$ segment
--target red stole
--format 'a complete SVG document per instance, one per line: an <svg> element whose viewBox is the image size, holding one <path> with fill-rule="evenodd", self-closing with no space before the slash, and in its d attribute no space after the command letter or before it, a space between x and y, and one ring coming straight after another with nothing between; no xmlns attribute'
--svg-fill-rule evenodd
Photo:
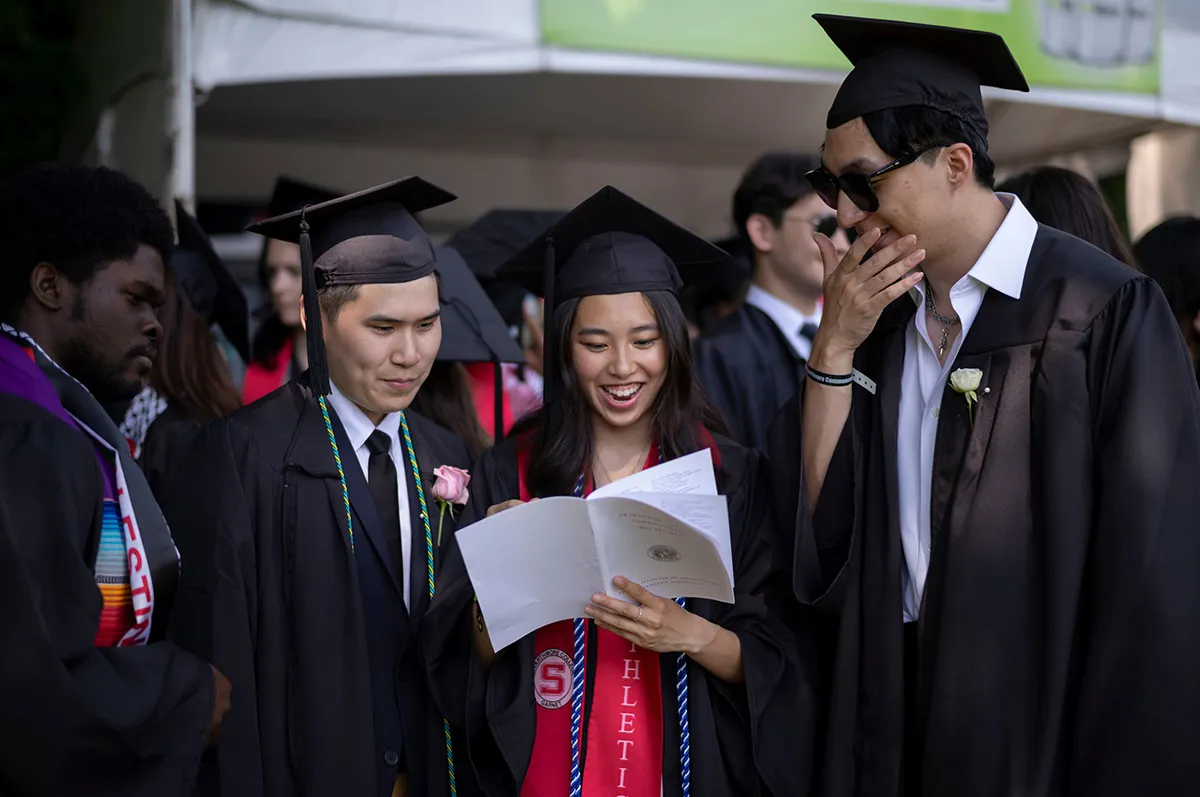
<svg viewBox="0 0 1200 797"><path fill-rule="evenodd" d="M253 361L247 364L243 382L243 404L249 404L273 392L287 382L289 369L292 361L293 341L289 336L275 356L270 368Z"/></svg>
<svg viewBox="0 0 1200 797"><path fill-rule="evenodd" d="M586 753L583 780L583 797L660 797L662 786L663 718L659 655L640 648L606 629L596 629L596 665L591 706L584 704ZM535 635L534 691L536 703L536 730L532 755L520 797L562 797L570 793L573 621L561 621L539 629ZM525 479L528 460L528 446L518 446L520 499L530 501ZM645 467L658 464L658 447L653 445ZM584 495L592 490L589 476Z"/></svg>

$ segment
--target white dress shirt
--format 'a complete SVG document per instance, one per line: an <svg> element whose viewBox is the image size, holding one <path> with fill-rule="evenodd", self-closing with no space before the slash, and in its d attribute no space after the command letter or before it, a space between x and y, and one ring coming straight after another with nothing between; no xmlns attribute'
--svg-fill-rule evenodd
<svg viewBox="0 0 1200 797"><path fill-rule="evenodd" d="M352 446L364 477L369 481L368 462L371 454L366 442L374 431L379 430L387 434L391 441L391 455L397 471L397 488L399 498L400 542L402 565L402 575L401 590L405 604L409 609L409 586L411 566L411 546L412 526L407 487L407 478L409 462L400 430L401 413L392 413L385 416L377 426L370 421L362 410L340 392L336 385L331 382L330 403L341 422Z"/></svg>
<svg viewBox="0 0 1200 797"><path fill-rule="evenodd" d="M811 354L812 341L800 333L805 324L819 325L821 318L821 310L819 305L814 315L806 315L776 296L755 285L751 285L745 297L745 302L759 309L771 318L799 357L804 360L808 360Z"/></svg>
<svg viewBox="0 0 1200 797"><path fill-rule="evenodd" d="M900 396L897 453L899 499L899 522L906 565L903 606L905 623L918 619L929 566L931 542L931 493L934 450L941 399L958 353L978 313L987 290L994 289L1014 299L1019 299L1038 224L1012 194L997 194L1009 210L1001 226L971 270L950 289L949 306L939 303L936 311L943 316L959 315L962 328L943 364L939 363L933 337L940 341L940 326L931 336L926 323L924 282L918 284L910 293L918 308L906 331L905 352Z"/></svg>

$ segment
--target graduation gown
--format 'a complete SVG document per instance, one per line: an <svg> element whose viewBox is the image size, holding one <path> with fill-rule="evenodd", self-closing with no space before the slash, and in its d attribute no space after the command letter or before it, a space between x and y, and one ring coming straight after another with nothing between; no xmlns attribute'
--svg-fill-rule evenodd
<svg viewBox="0 0 1200 797"><path fill-rule="evenodd" d="M373 498L337 415L329 409L345 468L354 532L353 551L346 524L346 505L321 411L302 377L260 401L206 427L195 443L194 466L173 468L161 493L185 563L172 638L212 659L231 680L235 697L214 757L204 763L201 793L233 797L291 797L295 795L390 795L397 757L393 742L402 737L410 795L448 795L442 720L432 712L415 647L429 603L423 522L408 462L395 463L405 470L412 531L411 583L403 585L398 562L391 561ZM466 449L459 439L412 412L406 414L437 536L437 509L430 492L432 470L440 465L468 466ZM442 550L452 536L453 518L446 513ZM458 794L471 794L471 786L460 776ZM411 612L405 612L401 589L409 591Z"/></svg>
<svg viewBox="0 0 1200 797"><path fill-rule="evenodd" d="M904 767L919 769L922 796L1181 795L1200 790L1200 490L1200 397L1174 317L1155 283L1073 237L1040 226L1019 301L990 290L953 366L984 371L972 429L963 397L946 387L937 428L931 495L931 563L917 630L916 667L902 673L902 552L897 507L897 428L906 325L916 310L909 296L891 305L856 355L855 366L878 383L877 396L855 386L852 410L810 522L800 461L799 400L783 410L771 438L778 512L794 529L794 586L797 598L825 613L834 631L829 713L821 772L822 794L898 796ZM905 679L916 688L905 717Z"/></svg>
<svg viewBox="0 0 1200 797"><path fill-rule="evenodd" d="M201 427L192 422L183 411L173 405L169 406L155 419L146 432L137 461L151 489L157 495L171 467L191 462L191 447Z"/></svg>
<svg viewBox="0 0 1200 797"><path fill-rule="evenodd" d="M0 724L8 730L0 747L0 793L19 795L94 795L130 797L181 797L190 793L213 711L213 674L208 664L170 644L156 641L165 629L173 591L174 551L160 549L159 542L170 545L170 537L152 537L159 529L143 501L139 515L156 588L151 644L132 647L94 647L103 602L93 569L99 544L105 486L92 441L41 405L0 391L0 649Z"/></svg>
<svg viewBox="0 0 1200 797"><path fill-rule="evenodd" d="M779 410L797 391L805 364L772 319L757 307L744 303L739 309L716 324L693 344L694 369L707 394L720 411L732 437L742 444L765 452L770 425Z"/></svg>
<svg viewBox="0 0 1200 797"><path fill-rule="evenodd" d="M746 681L736 685L722 682L691 661L687 670L690 681L691 793L697 797L768 795L761 785L765 781L776 795L806 795L811 774L811 750L815 701L797 640L774 610L787 588L787 574L770 550L769 501L760 454L717 437L721 456L718 487L729 500L736 602L732 605L702 600L689 600L688 610L735 632L741 641ZM466 727L471 761L483 791L491 797L518 796L532 756L536 726L533 633L499 653L486 677L481 671L471 636L473 591L457 546L451 547L444 565L422 643L435 701L456 726ZM484 453L472 477L470 502L461 526L486 515L488 506L519 497L516 437ZM673 797L680 794L679 730L676 715L674 653L661 656L664 794ZM589 689L595 668L589 667Z"/></svg>

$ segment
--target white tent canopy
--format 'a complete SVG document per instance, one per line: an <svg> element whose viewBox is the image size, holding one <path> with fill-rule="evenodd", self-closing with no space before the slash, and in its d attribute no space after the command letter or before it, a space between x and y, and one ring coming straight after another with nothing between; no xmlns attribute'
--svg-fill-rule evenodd
<svg viewBox="0 0 1200 797"><path fill-rule="evenodd" d="M537 0L265 0L195 0L192 73L203 100L196 112L198 187L201 196L262 198L277 173L285 172L350 190L411 170L442 179L465 196L446 219L448 225L501 202L567 206L604 183L623 178L646 198L706 232L725 223L728 195L742 166L767 149L815 149L821 141L825 111L844 72L788 69L682 59L558 49L542 44ZM1081 150L1126 149L1129 139L1163 124L1167 107L1182 120L1192 111L1186 82L1175 81L1171 103L1159 96L1036 89L1028 95L999 92L988 95L992 152L1000 165L1018 166ZM1164 36L1164 65L1184 66L1200 37Z"/></svg>

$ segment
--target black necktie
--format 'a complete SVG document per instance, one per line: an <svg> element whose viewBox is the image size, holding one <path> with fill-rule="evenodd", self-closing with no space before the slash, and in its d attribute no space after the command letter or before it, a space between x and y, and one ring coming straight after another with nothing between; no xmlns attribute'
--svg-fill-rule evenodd
<svg viewBox="0 0 1200 797"><path fill-rule="evenodd" d="M397 470L391 455L392 439L385 433L376 429L365 442L370 452L368 464L368 482L382 522L384 535L393 566L397 568L398 573L402 572L402 566L400 550L400 526Z"/></svg>
<svg viewBox="0 0 1200 797"><path fill-rule="evenodd" d="M818 329L818 325L810 322L803 324L799 332L801 336L812 342L814 339Z"/></svg>

